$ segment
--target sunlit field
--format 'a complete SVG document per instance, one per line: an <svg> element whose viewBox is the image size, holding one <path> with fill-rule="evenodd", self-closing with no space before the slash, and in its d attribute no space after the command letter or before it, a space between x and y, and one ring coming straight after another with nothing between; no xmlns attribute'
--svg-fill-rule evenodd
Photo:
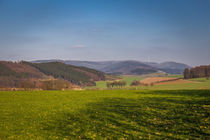
<svg viewBox="0 0 210 140"><path fill-rule="evenodd" d="M151 90L183 90L200 89L210 89L210 78L202 78L186 79L182 80L187 82L179 82L169 83L159 84L155 84L152 86L130 86L132 82L132 81L137 80L135 81L140 81L148 77L156 77L160 76L162 77L177 78L181 78L184 76L182 75L166 75L155 73L154 74L142 75L122 75L120 80L125 81L127 82L126 87L125 85L124 89L128 89ZM87 89L107 89L107 87L106 85L107 81L98 81L97 83L96 81L96 86L92 87L88 87ZM112 88L115 89L117 88Z"/></svg>
<svg viewBox="0 0 210 140"><path fill-rule="evenodd" d="M160 139L164 138L169 139L209 139L210 135L210 122L209 118L210 114L210 90L163 90L159 91L147 90L86 90L82 91L0 91L0 139L84 139L118 139L122 138L126 139Z"/></svg>
<svg viewBox="0 0 210 140"><path fill-rule="evenodd" d="M119 80L126 81L127 82L127 86L125 87L127 87L133 82L131 81L137 80L138 80L138 81L143 79L144 77L145 76L137 75L121 75L120 77L119 75ZM106 83L108 81L98 81L97 80L96 85L95 87L90 87L93 88L107 88Z"/></svg>
<svg viewBox="0 0 210 140"><path fill-rule="evenodd" d="M210 140L210 19L210 0L0 0L0 140L132 140Z"/></svg>

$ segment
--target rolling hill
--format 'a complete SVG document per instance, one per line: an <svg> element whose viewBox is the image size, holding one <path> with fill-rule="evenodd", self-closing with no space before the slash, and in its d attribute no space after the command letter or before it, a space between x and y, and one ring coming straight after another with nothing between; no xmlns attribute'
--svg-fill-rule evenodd
<svg viewBox="0 0 210 140"><path fill-rule="evenodd" d="M35 68L23 63L24 62L16 62L0 61L0 87L3 88L20 87L24 88L25 87L34 87L34 82L35 82L39 79L44 79L44 78L46 75Z"/></svg>
<svg viewBox="0 0 210 140"><path fill-rule="evenodd" d="M38 61L33 61L33 63L53 62L62 62L66 64L78 66L82 66L95 69L101 71L102 71L108 74L135 74L139 75L140 74L144 74L153 73L158 71L157 69L151 66L150 66L138 61L134 61L130 60L126 61L103 61L99 62L89 61L85 61L65 60L67 61L59 60L36 60Z"/></svg>
<svg viewBox="0 0 210 140"><path fill-rule="evenodd" d="M160 70L167 73L172 74L183 74L185 68L189 68L191 67L187 65L182 63L172 62L165 62L161 63L145 63Z"/></svg>
<svg viewBox="0 0 210 140"><path fill-rule="evenodd" d="M42 72L47 75L51 75L55 78L61 78L71 82L77 85L93 85L96 83L93 81L105 80L105 76L103 72L99 72L99 71L84 67L80 67L66 64L61 62L54 62L38 63L34 63L24 62L27 63L27 64L36 68Z"/></svg>
<svg viewBox="0 0 210 140"><path fill-rule="evenodd" d="M173 62L165 62L161 63L149 62L131 61L133 60L121 61L86 61L68 60L36 60L38 61L33 61L34 63L53 62L64 62L62 63L78 66L82 66L95 69L106 73L117 74L140 74L153 73L158 71L162 71L171 74L181 74L183 73L185 68L187 68L191 67L185 64Z"/></svg>
<svg viewBox="0 0 210 140"><path fill-rule="evenodd" d="M24 61L18 62L16 62L0 61L0 88L35 88L50 89L54 89L69 88L71 84L72 85L87 86L92 85L90 86L95 85L95 81L101 80L105 80L105 74L102 72L88 68L69 65L65 64L61 62L37 63L32 63Z"/></svg>
<svg viewBox="0 0 210 140"><path fill-rule="evenodd" d="M44 74L35 68L23 62L14 62L4 61L0 61L0 76L13 76L19 78L41 78L45 75Z"/></svg>
<svg viewBox="0 0 210 140"><path fill-rule="evenodd" d="M113 63L109 65L104 68L103 67L103 71L107 73L118 74L135 74L139 75L141 74L145 74L157 72L157 69L155 68L140 62L136 61L118 61L113 64Z"/></svg>

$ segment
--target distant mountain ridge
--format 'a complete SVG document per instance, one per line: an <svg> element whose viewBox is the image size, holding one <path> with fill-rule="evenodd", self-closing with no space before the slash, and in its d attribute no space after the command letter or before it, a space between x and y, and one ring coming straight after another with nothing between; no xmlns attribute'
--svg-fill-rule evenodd
<svg viewBox="0 0 210 140"><path fill-rule="evenodd" d="M185 69L185 68L189 68L191 67L187 65L182 63L172 62L165 62L161 63L145 63L160 70L161 71L171 74L183 74L183 73Z"/></svg>
<svg viewBox="0 0 210 140"><path fill-rule="evenodd" d="M70 60L37 60L31 62L35 63L54 62L63 62L63 63L77 66L81 66L90 68L98 70L106 73L115 74L142 74L153 73L158 71L162 71L171 74L181 74L183 73L185 68L189 68L191 67L187 65L182 63L172 62L154 63L156 62L143 62L131 60L119 61L88 61Z"/></svg>

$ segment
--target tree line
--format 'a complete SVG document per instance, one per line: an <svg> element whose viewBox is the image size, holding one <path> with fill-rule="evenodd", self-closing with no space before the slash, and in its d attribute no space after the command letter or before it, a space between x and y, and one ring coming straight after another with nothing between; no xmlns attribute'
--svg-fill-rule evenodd
<svg viewBox="0 0 210 140"><path fill-rule="evenodd" d="M115 87L120 88L125 87L127 83L125 82L127 81L116 81L110 82L110 81L106 83L107 88L114 88Z"/></svg>
<svg viewBox="0 0 210 140"><path fill-rule="evenodd" d="M202 66L191 68L186 68L184 71L184 77L185 79L198 78L206 77L210 77L210 65L206 66Z"/></svg>
<svg viewBox="0 0 210 140"><path fill-rule="evenodd" d="M48 90L55 90L70 89L72 88L72 84L68 81L61 79L50 79L46 80L27 78L29 79L18 79L14 77L15 78L9 78L8 80L8 77L0 77L0 88L6 88L10 89L13 88L17 88L27 90L33 89Z"/></svg>

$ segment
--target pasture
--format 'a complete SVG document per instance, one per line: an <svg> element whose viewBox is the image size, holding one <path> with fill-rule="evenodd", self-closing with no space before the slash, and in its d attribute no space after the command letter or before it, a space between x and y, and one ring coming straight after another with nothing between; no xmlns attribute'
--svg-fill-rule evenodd
<svg viewBox="0 0 210 140"><path fill-rule="evenodd" d="M210 139L210 111L210 90L160 90L162 91L154 90L85 90L83 91L0 91L0 139L84 139L160 139L164 138L171 139Z"/></svg>
<svg viewBox="0 0 210 140"><path fill-rule="evenodd" d="M137 87L137 89L142 89L159 90L188 90L195 89L193 90L204 89L210 89L210 79L202 78L197 78L193 79L181 80L165 82L159 84L155 84L155 85L151 87L152 86L144 87Z"/></svg>
<svg viewBox="0 0 210 140"><path fill-rule="evenodd" d="M122 75L118 76L119 78L119 80L125 81L127 82L127 86L125 87L129 87L129 86L134 80L139 81L148 77L152 77L163 76L167 76L163 73L162 72L158 73L147 74L141 75ZM108 81L96 81L96 86L94 87L90 87L93 88L107 88L106 83ZM169 76L176 77L180 77L180 75L171 75Z"/></svg>
<svg viewBox="0 0 210 140"><path fill-rule="evenodd" d="M119 76L120 80L128 82L127 83L127 88L131 83L132 81L137 80L138 80L138 81L143 79L144 76L140 75L123 75ZM90 87L93 88L104 88L102 89L107 88L106 83L108 81L96 81L96 86L94 87Z"/></svg>
<svg viewBox="0 0 210 140"><path fill-rule="evenodd" d="M149 79L151 83L153 82L157 82L156 78L154 77L157 77L157 79L162 79L160 78L167 79L171 79L182 78L182 75L166 75L162 73L152 73L154 74L138 75L122 75L120 76L122 81L126 81L127 83L126 87L123 88L126 89L130 89L149 90L182 90L201 89L210 89L210 77L209 79L203 78L185 79L181 79L176 81L171 81L160 83L156 83L152 86L138 86L134 87L130 86L131 82L135 80L138 81L143 81ZM87 87L87 89L107 89L106 82L108 81L97 81L96 84L96 86L92 87ZM153 80L153 81L150 80L154 79Z"/></svg>

